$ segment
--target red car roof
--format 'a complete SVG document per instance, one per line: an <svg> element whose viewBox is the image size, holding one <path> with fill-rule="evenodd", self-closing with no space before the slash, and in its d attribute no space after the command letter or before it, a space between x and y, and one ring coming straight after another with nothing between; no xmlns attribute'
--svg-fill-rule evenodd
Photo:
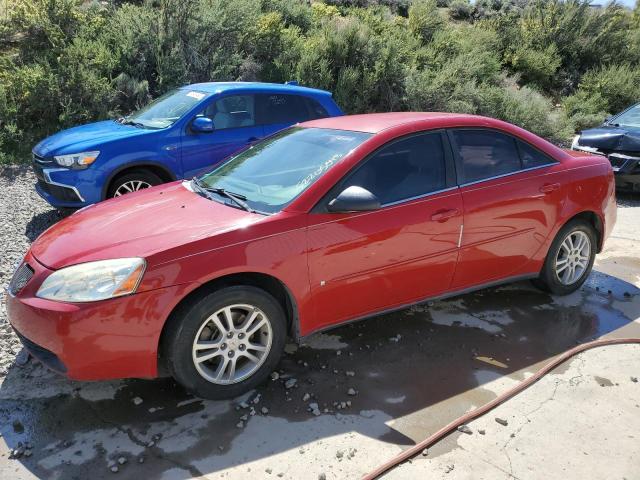
<svg viewBox="0 0 640 480"><path fill-rule="evenodd" d="M473 115L455 113L433 112L391 112L389 113L380 113L340 116L324 118L303 123L302 126L307 127L327 128L375 133L391 128L419 122L423 128L427 126L434 128L450 126L455 124L464 125L493 126L504 123L494 119Z"/></svg>

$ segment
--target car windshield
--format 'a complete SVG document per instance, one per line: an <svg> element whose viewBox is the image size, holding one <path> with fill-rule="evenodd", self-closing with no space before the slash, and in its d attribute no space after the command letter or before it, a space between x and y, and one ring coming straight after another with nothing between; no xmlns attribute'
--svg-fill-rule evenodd
<svg viewBox="0 0 640 480"><path fill-rule="evenodd" d="M125 118L122 123L134 125L147 128L165 128L173 124L195 105L204 99L208 94L198 91L186 89L177 89L169 92L161 96L144 107Z"/></svg>
<svg viewBox="0 0 640 480"><path fill-rule="evenodd" d="M369 133L328 129L292 127L270 137L233 157L216 169L200 178L198 183L208 189L219 189L242 198L250 208L258 212L270 214L282 209L351 151L370 137Z"/></svg>
<svg viewBox="0 0 640 480"><path fill-rule="evenodd" d="M635 127L640 128L640 103L624 112L618 116L612 119L609 123L613 125L617 125L629 127Z"/></svg>

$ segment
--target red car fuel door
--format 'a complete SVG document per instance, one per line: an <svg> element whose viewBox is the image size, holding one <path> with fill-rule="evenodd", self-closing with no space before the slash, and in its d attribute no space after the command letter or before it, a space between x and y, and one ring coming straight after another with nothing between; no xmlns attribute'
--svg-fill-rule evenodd
<svg viewBox="0 0 640 480"><path fill-rule="evenodd" d="M564 192L561 180L562 172L557 162L523 141L507 134L486 129L457 129L450 132L451 142L456 158L460 187L464 205L464 222L459 261L451 287L456 290L530 273L529 261L543 245L557 222L561 211Z"/></svg>
<svg viewBox="0 0 640 480"><path fill-rule="evenodd" d="M461 196L457 187L448 185L447 160L442 148L443 137L438 132L410 136L386 145L363 162L330 192L327 202L345 188L356 185L364 188L377 195L382 207L372 211L353 213L331 213L317 210L309 215L308 240L309 275L315 314L315 329L327 326L417 301L446 291L449 287L456 266L463 209Z"/></svg>

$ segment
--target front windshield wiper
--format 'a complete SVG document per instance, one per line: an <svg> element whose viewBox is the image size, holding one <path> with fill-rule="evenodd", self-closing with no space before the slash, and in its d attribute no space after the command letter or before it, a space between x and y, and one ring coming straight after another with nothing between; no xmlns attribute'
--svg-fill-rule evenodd
<svg viewBox="0 0 640 480"><path fill-rule="evenodd" d="M138 128L147 128L147 127L144 123L134 121L124 117L122 117L117 120L117 122L123 125L130 125L134 126Z"/></svg>
<svg viewBox="0 0 640 480"><path fill-rule="evenodd" d="M198 190L206 194L210 193L214 193L219 195L224 196L230 199L239 206L243 209L251 213L254 213L254 210L245 202L246 198L245 196L236 193L230 192L222 188L218 188L208 187L203 184L196 176L192 180L192 184L196 186ZM207 196L211 198L208 194Z"/></svg>

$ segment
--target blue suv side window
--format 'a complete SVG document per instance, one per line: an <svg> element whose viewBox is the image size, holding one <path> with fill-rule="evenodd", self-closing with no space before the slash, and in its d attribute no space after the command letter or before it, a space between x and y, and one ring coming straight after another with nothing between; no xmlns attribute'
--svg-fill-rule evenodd
<svg viewBox="0 0 640 480"><path fill-rule="evenodd" d="M293 124L299 122L306 121L309 117L309 113L304 102L302 97L295 95L291 95L272 93L274 94L264 94L258 95L258 119L260 123L265 125L276 124Z"/></svg>
<svg viewBox="0 0 640 480"><path fill-rule="evenodd" d="M304 97L304 101L306 102L308 110L309 110L310 114L309 120L313 120L316 119L329 117L329 115L325 108L318 102L312 98Z"/></svg>
<svg viewBox="0 0 640 480"><path fill-rule="evenodd" d="M256 125L255 103L255 95L234 95L221 98L209 104L203 112L203 115L212 119L214 123L215 130L219 130L242 127L247 127Z"/></svg>
<svg viewBox="0 0 640 480"><path fill-rule="evenodd" d="M273 93L275 94L262 94L257 96L257 102L258 122L263 125L284 124L293 124L319 118L323 118L329 116L325 108L312 98L296 95Z"/></svg>

